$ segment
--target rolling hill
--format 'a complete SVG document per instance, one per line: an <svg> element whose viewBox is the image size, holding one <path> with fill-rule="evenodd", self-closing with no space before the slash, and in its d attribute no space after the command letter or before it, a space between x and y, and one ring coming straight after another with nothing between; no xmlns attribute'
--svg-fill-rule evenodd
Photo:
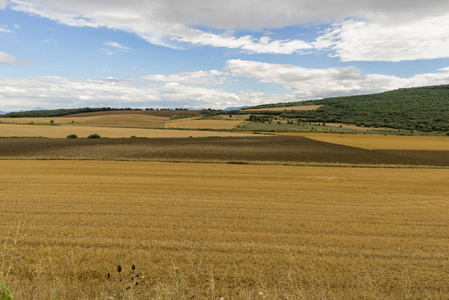
<svg viewBox="0 0 449 300"><path fill-rule="evenodd" d="M423 87L401 89L375 94L331 98L298 102L282 103L256 106L246 109L267 109L263 111L258 111L258 114L275 115L291 118L299 118L311 122L327 122L353 124L369 127L386 127L407 130L415 130L427 132L434 131L449 132L449 85ZM299 105L324 105L317 110L303 111L288 109L290 107ZM284 110L278 111L283 106Z"/></svg>

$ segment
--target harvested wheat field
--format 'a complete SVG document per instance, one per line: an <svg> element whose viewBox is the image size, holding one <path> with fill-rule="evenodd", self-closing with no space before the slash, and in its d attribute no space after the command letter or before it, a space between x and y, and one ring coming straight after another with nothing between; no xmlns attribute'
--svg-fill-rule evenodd
<svg viewBox="0 0 449 300"><path fill-rule="evenodd" d="M316 140L367 149L379 149L402 150L430 150L449 151L449 137L437 136L408 136L386 135L377 135L347 134L321 133L289 133L287 132L283 133L279 132L274 134L285 136L302 136Z"/></svg>
<svg viewBox="0 0 449 300"><path fill-rule="evenodd" d="M226 136L241 136L241 133L236 133L212 131L176 130L151 129L137 128L117 128L96 126L66 126L34 125L0 124L0 137L36 137L59 138L64 138L71 134L75 134L79 137L86 137L94 133L98 133L101 137L116 138L120 138L133 136L152 138L159 138L166 137L170 138L181 137L191 137ZM242 134L245 136L252 136L249 134Z"/></svg>
<svg viewBox="0 0 449 300"><path fill-rule="evenodd" d="M2 207L0 214L0 280L11 286L17 299L182 299L186 298L205 299L367 299L444 299L449 293L449 214L449 170L331 168L248 165L183 164L137 162L65 161L12 161L0 161L0 199Z"/></svg>

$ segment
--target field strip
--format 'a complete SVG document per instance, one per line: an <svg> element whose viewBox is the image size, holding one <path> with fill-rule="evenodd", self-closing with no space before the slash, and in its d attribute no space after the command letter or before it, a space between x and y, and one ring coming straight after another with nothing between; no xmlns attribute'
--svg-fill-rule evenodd
<svg viewBox="0 0 449 300"><path fill-rule="evenodd" d="M268 299L297 298L316 299L317 295L338 299L383 298L424 298L443 299L449 292L449 259L447 253L449 245L449 186L449 170L326 168L247 165L186 164L134 162L65 161L0 161L0 229L4 234L0 236L1 279L13 288L17 299L49 299L56 295L63 299L108 299L116 295L126 299L144 299L169 298L179 292L179 298L239 298L258 299L262 295ZM139 287L125 288L139 279ZM124 270L119 274L116 267L120 264ZM132 273L131 264L137 267Z"/></svg>
<svg viewBox="0 0 449 300"><path fill-rule="evenodd" d="M301 106L296 106L276 107L267 108L253 109L242 109L241 111L255 112L260 111L279 111L290 110L307 111L316 110L325 105L303 105Z"/></svg>
<svg viewBox="0 0 449 300"><path fill-rule="evenodd" d="M59 138L64 138L68 135L75 134L79 137L86 137L94 133L98 133L101 137L120 138L133 136L152 138L164 138L191 137L201 137L218 136L222 137L233 136L254 136L251 134L247 134L212 131L178 130L147 129L137 128L116 128L102 127L80 126L65 126L27 125L5 124L0 124L0 137L36 137Z"/></svg>
<svg viewBox="0 0 449 300"><path fill-rule="evenodd" d="M277 132L272 134L286 136L302 136L316 140L326 142L368 149L380 149L403 150L432 150L449 151L449 137L421 136L403 136L381 135L344 134L322 133L299 133Z"/></svg>
<svg viewBox="0 0 449 300"><path fill-rule="evenodd" d="M230 120L184 120L180 120L166 121L164 126L167 128L175 128L198 129L232 129L237 126L243 123L243 120L236 120L238 121Z"/></svg>

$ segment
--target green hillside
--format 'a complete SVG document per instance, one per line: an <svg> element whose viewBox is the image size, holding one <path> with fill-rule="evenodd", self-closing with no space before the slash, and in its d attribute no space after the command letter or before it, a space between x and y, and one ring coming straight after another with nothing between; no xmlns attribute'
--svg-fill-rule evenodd
<svg viewBox="0 0 449 300"><path fill-rule="evenodd" d="M385 127L408 130L415 130L427 132L434 131L446 132L449 131L449 85L443 85L439 86L434 86L414 88L400 89L377 94L330 98L319 100L284 103L256 106L250 108L267 108L266 112L260 112L260 114L271 115L279 115L283 117L300 118L312 122L331 122L353 124L369 127ZM278 112L268 110L273 107L283 107L299 105L316 105L319 104L324 104L324 106L315 111L284 111Z"/></svg>

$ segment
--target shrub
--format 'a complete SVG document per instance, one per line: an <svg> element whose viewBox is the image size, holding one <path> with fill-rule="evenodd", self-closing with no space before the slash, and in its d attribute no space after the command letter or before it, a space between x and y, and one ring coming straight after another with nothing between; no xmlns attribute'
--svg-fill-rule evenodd
<svg viewBox="0 0 449 300"><path fill-rule="evenodd" d="M89 139L97 139L101 138L101 136L95 133L96 134L92 134L87 137Z"/></svg>
<svg viewBox="0 0 449 300"><path fill-rule="evenodd" d="M71 139L75 139L79 137L75 134L71 134L66 137L66 138Z"/></svg>
<svg viewBox="0 0 449 300"><path fill-rule="evenodd" d="M9 286L5 285L1 282L0 283L0 299L3 300L13 300L14 298L13 292L10 288Z"/></svg>

